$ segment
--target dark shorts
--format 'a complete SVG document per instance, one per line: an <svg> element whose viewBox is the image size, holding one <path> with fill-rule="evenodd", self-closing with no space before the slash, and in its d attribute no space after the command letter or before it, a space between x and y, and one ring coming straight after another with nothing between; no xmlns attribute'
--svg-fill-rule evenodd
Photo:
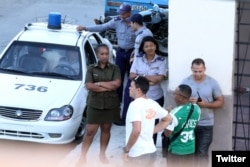
<svg viewBox="0 0 250 167"><path fill-rule="evenodd" d="M120 108L112 109L98 109L88 106L87 111L87 123L90 124L95 124L108 123L112 123L120 120Z"/></svg>

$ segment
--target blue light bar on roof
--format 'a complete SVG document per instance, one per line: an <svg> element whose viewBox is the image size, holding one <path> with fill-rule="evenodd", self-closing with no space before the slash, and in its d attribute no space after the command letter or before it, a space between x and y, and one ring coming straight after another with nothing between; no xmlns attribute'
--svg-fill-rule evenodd
<svg viewBox="0 0 250 167"><path fill-rule="evenodd" d="M48 16L48 26L46 26L50 29L61 29L61 14L57 12L50 12Z"/></svg>

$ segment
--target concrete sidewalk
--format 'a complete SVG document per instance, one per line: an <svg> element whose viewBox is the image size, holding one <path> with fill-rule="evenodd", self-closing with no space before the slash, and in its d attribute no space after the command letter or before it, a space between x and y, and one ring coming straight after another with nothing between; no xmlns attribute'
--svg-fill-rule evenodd
<svg viewBox="0 0 250 167"><path fill-rule="evenodd" d="M100 135L100 131L98 131L96 135L88 153L87 160L87 164L82 166L87 167L121 167L123 166L123 162L121 158L122 152L122 150L125 144L125 127L123 126L119 126L113 125L112 128L111 133L111 137L110 142L107 149L106 154L110 162L109 164L102 164L99 162L100 140L99 141ZM81 143L77 145L76 145L75 149L74 149L66 156L62 162L60 162L59 167L71 167L75 166L79 158L80 158L82 143ZM160 136L158 133L157 149L157 153L158 159L156 163L155 162L155 166L166 166L166 159L162 157L161 150L161 143Z"/></svg>
<svg viewBox="0 0 250 167"><path fill-rule="evenodd" d="M104 165L99 162L100 140L100 131L98 131L96 135L88 153L87 161L88 161L87 167L98 167L102 166L111 167L121 167L123 166L123 162L121 158L121 156L123 152L123 148L125 145L125 126L118 126L114 124L112 126L111 134L111 138L107 149L106 154L110 161L110 163L106 165ZM82 144L81 142L80 144L76 146L76 148L71 151L65 159L60 163L59 167L70 167L75 165L80 157ZM161 132L158 133L156 148L157 146L157 155L159 158L156 163L155 166L166 166L166 159L162 157L161 148ZM166 92L168 87L168 83L165 79L162 83L162 89ZM168 106L167 102L170 102L165 95L165 102L164 107ZM125 77L124 88L125 86L127 77L126 79ZM86 167L86 165L83 166Z"/></svg>

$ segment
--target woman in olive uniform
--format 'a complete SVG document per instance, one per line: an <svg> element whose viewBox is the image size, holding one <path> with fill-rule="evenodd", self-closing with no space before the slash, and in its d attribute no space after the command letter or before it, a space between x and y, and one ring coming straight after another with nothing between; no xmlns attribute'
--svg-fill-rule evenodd
<svg viewBox="0 0 250 167"><path fill-rule="evenodd" d="M100 151L99 158L102 163L108 163L105 153L108 143L109 143L111 126L114 121L118 121L120 118L120 103L119 98L117 93L117 89L121 83L121 77L119 68L117 65L109 63L109 50L108 46L104 44L100 44L97 48L98 64L90 65L87 71L85 83L86 87L89 91L87 102L87 124L85 134L83 138L82 153L79 163L86 163L86 155L96 133L99 127L101 131L100 140Z"/></svg>

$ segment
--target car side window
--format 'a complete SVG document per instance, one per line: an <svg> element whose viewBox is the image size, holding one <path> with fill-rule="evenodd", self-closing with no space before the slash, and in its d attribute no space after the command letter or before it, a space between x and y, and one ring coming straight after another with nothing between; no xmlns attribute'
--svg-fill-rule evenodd
<svg viewBox="0 0 250 167"><path fill-rule="evenodd" d="M89 42L90 41L87 41L84 46L85 54L86 61L86 65L89 66L91 64L95 64L97 61L95 53Z"/></svg>

